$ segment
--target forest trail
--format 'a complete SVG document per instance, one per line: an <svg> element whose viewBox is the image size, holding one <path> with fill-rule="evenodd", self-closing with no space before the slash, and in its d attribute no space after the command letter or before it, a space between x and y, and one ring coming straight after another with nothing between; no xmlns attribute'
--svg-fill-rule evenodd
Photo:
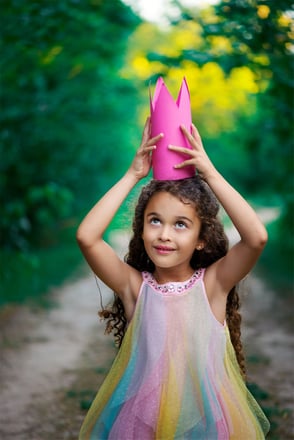
<svg viewBox="0 0 294 440"><path fill-rule="evenodd" d="M8 307L0 310L0 436L1 440L77 440L79 429L86 412L86 408L99 387L112 362L115 352L111 337L104 336L104 327L97 317L97 312L100 307L100 299L94 276L88 272L83 279L67 283L63 287L54 291L51 296L56 305L49 310L26 306ZM289 440L294 438L293 418L294 410L293 392L294 388L293 363L293 299L281 297L266 286L264 282L253 275L248 280L242 294L243 334L244 347L248 358L248 381L257 383L262 390L261 396L263 405L270 408L279 425L271 439ZM104 299L106 304L111 293L99 282ZM119 248L123 247L126 239L120 237Z"/></svg>
<svg viewBox="0 0 294 440"><path fill-rule="evenodd" d="M48 310L35 307L21 306L4 308L0 313L1 322L0 327L0 440L47 440L76 439L80 424L84 416L84 412L80 410L78 400L68 396L78 378L85 379L89 378L91 368L89 356L93 355L93 368L98 368L106 361L110 363L114 355L114 349L109 337L105 337L102 325L98 318L99 296L93 274L88 274L83 278L52 292L51 297L56 305ZM108 301L109 292L102 286L104 301ZM88 386L97 387L95 374ZM96 358L90 347L93 342L96 349Z"/></svg>

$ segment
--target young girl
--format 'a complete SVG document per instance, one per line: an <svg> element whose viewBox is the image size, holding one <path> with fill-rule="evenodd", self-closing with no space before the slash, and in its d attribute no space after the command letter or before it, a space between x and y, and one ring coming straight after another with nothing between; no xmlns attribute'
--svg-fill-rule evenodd
<svg viewBox="0 0 294 440"><path fill-rule="evenodd" d="M116 293L116 301L111 311L104 313L109 317L108 328L114 327L121 346L113 365L87 415L81 429L79 439L144 440L170 440L174 439L209 440L244 440L263 439L269 429L268 421L245 385L243 360L240 339L240 321L238 297L234 287L252 269L267 242L267 233L256 214L238 192L232 188L213 166L204 149L197 129L193 126L191 135L185 127L181 128L192 148L169 146L171 150L187 155L188 159L176 166L180 168L193 165L197 171L195 177L171 181L151 181L143 190L139 199L133 223L133 235L126 260L122 262L114 251L103 239L103 234L123 201L137 182L148 174L151 164L150 154L163 134L150 138L150 122L147 118L140 147L129 169L119 182L111 188L86 216L77 231L77 240L86 259L96 275ZM218 205L217 198L240 233L240 241L229 250L223 228L217 217Z"/></svg>

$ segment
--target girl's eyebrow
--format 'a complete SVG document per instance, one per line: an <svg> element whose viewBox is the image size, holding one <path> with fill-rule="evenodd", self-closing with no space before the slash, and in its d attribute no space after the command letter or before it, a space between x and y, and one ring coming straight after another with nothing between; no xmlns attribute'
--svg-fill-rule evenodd
<svg viewBox="0 0 294 440"><path fill-rule="evenodd" d="M176 221L186 221L190 223L191 224L193 224L193 221L189 218L185 216L176 216ZM150 212L149 214L148 212L146 216L147 218L152 216L161 217L161 215L159 213L155 212Z"/></svg>
<svg viewBox="0 0 294 440"><path fill-rule="evenodd" d="M147 215L147 217L152 216L159 216L161 215L156 212L149 212L151 213L147 213L146 217Z"/></svg>
<svg viewBox="0 0 294 440"><path fill-rule="evenodd" d="M177 216L177 220L182 220L187 221L192 224L193 222L191 219L185 216Z"/></svg>

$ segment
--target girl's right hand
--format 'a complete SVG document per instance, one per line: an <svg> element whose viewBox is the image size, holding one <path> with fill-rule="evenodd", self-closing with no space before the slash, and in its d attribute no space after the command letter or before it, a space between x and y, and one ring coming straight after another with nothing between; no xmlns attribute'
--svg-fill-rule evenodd
<svg viewBox="0 0 294 440"><path fill-rule="evenodd" d="M150 117L148 117L145 124L142 137L141 145L137 151L133 161L130 167L128 172L134 174L137 180L139 180L147 176L150 170L151 166L151 159L152 161L151 153L156 147L156 143L163 137L162 133L150 139L151 128Z"/></svg>

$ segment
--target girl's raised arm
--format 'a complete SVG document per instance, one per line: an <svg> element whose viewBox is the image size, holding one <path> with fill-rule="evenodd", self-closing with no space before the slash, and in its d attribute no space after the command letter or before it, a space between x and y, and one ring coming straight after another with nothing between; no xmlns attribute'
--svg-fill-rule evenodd
<svg viewBox="0 0 294 440"><path fill-rule="evenodd" d="M133 301L136 288L141 280L137 271L122 261L111 247L103 240L103 236L112 219L124 200L128 194L138 181L147 175L150 169L151 162L150 153L155 147L156 142L160 139L162 134L150 139L150 122L148 117L144 128L141 145L130 167L123 177L102 197L86 216L81 223L77 231L77 240L82 252L91 268L100 279L120 296L125 306L128 301Z"/></svg>
<svg viewBox="0 0 294 440"><path fill-rule="evenodd" d="M207 288L212 292L222 293L226 296L233 286L243 279L254 266L264 247L267 241L267 233L265 228L255 212L239 193L227 182L215 168L208 157L203 147L200 136L195 126L193 127L191 135L183 126L182 129L189 142L192 147L192 150L175 147L170 148L187 154L191 157L178 166L194 165L197 170L208 184L231 219L234 225L240 234L241 240L230 249L226 256L214 263L207 271Z"/></svg>

